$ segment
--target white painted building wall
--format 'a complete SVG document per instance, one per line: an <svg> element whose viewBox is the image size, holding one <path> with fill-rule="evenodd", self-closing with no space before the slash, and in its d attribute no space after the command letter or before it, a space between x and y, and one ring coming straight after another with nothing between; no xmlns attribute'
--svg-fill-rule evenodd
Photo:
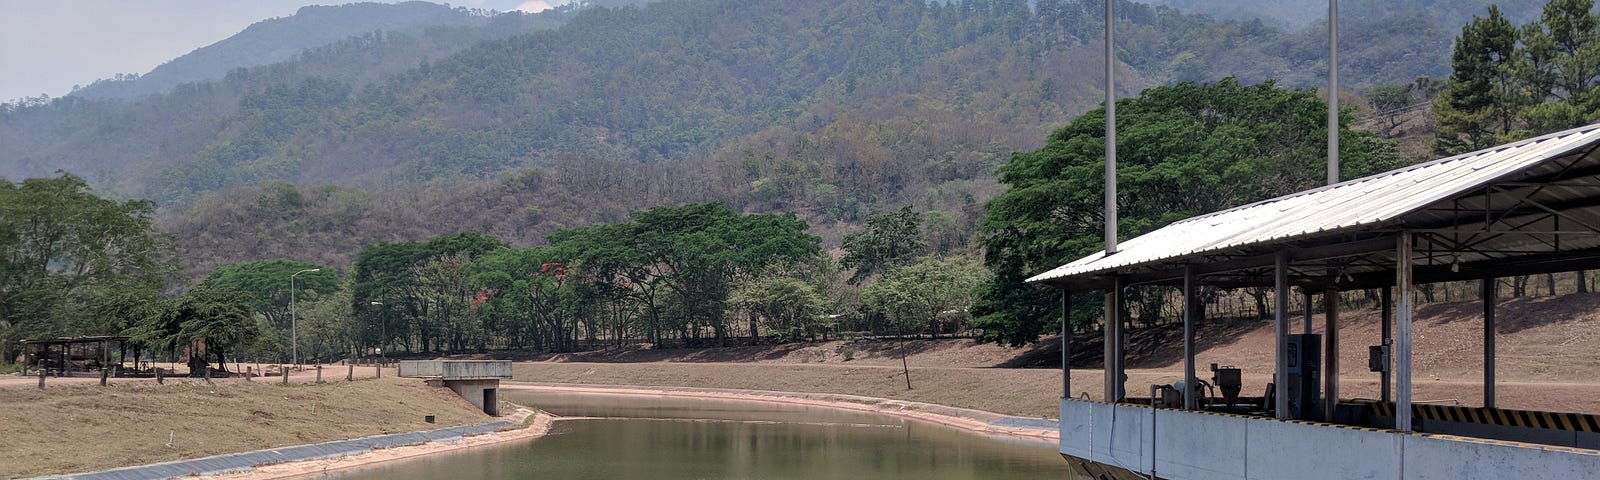
<svg viewBox="0 0 1600 480"><path fill-rule="evenodd" d="M1158 409L1155 413L1155 439L1152 445L1151 408L1064 399L1059 404L1061 416L1059 450L1062 454L1139 473L1150 472L1153 448L1157 476L1174 480L1302 479L1449 480L1480 478L1600 478L1600 451L1488 442L1456 437L1411 434L1282 421L1272 419Z"/></svg>

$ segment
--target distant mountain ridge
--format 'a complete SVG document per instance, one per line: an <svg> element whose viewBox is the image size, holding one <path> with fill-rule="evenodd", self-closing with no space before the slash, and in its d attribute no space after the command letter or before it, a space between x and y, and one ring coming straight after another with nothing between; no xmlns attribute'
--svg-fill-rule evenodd
<svg viewBox="0 0 1600 480"><path fill-rule="evenodd" d="M290 60L306 49L324 46L351 37L378 31L416 35L429 27L480 25L490 20L486 12L419 1L410 1L395 4L373 3L354 3L336 6L304 6L293 15L263 20L228 38L176 58L130 80L101 80L68 94L77 97L130 99L169 91L178 84L221 79L232 69L264 65Z"/></svg>

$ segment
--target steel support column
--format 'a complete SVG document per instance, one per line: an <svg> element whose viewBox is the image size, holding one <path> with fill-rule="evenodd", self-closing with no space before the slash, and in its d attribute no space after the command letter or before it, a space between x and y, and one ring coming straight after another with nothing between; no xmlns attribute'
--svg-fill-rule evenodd
<svg viewBox="0 0 1600 480"><path fill-rule="evenodd" d="M1308 334L1313 333L1313 302L1314 298L1309 289L1302 289L1302 298L1304 309L1303 328L1301 333Z"/></svg>
<svg viewBox="0 0 1600 480"><path fill-rule="evenodd" d="M1275 327L1276 359L1274 372L1275 398L1275 412L1277 419L1289 419L1288 376L1287 370L1288 362L1287 341L1289 316L1288 303L1289 294L1288 275L1289 254L1281 250L1275 254L1275 290L1274 294L1275 308Z"/></svg>
<svg viewBox="0 0 1600 480"><path fill-rule="evenodd" d="M1339 297L1338 290L1331 288L1323 294L1325 316L1324 379L1324 421L1333 422L1338 399L1340 382L1338 329L1339 331Z"/></svg>
<svg viewBox="0 0 1600 480"><path fill-rule="evenodd" d="M1381 343L1389 352L1384 359L1384 368L1380 373L1381 380L1380 391L1380 401L1385 402L1391 401L1392 340L1392 313L1393 309L1392 300L1392 287L1383 287L1381 302Z"/></svg>
<svg viewBox="0 0 1600 480"><path fill-rule="evenodd" d="M1113 279L1112 290L1106 293L1104 313L1105 321L1105 399L1109 402L1119 402L1125 398L1124 346L1123 321L1123 281L1120 277Z"/></svg>
<svg viewBox="0 0 1600 480"><path fill-rule="evenodd" d="M1481 291L1483 306L1484 329L1483 333L1484 349L1483 385L1484 393L1484 408L1496 408L1495 372L1496 360L1496 320L1495 315L1497 303L1497 278L1486 278L1482 280Z"/></svg>
<svg viewBox="0 0 1600 480"><path fill-rule="evenodd" d="M1414 311L1413 304L1412 271L1413 237L1410 232L1401 232L1397 241L1397 273L1396 286L1399 290L1396 312L1394 354L1395 352L1396 386L1395 429L1402 432L1411 432L1412 384L1412 319Z"/></svg>
<svg viewBox="0 0 1600 480"><path fill-rule="evenodd" d="M1062 380L1062 398L1071 398L1070 364L1071 350L1070 305L1071 291L1065 288L1061 288L1061 305L1062 313L1061 318L1060 337Z"/></svg>
<svg viewBox="0 0 1600 480"><path fill-rule="evenodd" d="M1184 388L1182 393L1184 400L1184 408L1191 410L1198 408L1198 399L1194 394L1195 389L1198 384L1195 371L1195 357L1196 351L1195 338L1197 325L1201 312L1201 302L1198 296L1196 281L1196 268L1192 265L1185 265L1184 272L1183 297L1184 301L1183 321L1184 337Z"/></svg>

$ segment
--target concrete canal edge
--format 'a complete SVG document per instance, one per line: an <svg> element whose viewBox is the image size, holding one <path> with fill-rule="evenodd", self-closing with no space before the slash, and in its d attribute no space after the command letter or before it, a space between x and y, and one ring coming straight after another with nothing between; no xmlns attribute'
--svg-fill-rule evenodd
<svg viewBox="0 0 1600 480"><path fill-rule="evenodd" d="M374 450L435 442L451 442L470 436L486 434L522 426L519 421L501 420L491 422L421 431L379 435L361 438L219 455L194 459L76 474L37 477L32 480L153 480L197 476L207 476L249 471L261 466L292 462L298 462L356 455Z"/></svg>
<svg viewBox="0 0 1600 480"><path fill-rule="evenodd" d="M1012 416L980 410L910 401L843 394L658 386L587 384L506 381L501 384L504 390L529 390L558 392L630 395L654 395L678 397L721 399L792 404L868 412L938 424L984 435L1031 441L1055 443L1059 438L1058 420L1052 419Z"/></svg>

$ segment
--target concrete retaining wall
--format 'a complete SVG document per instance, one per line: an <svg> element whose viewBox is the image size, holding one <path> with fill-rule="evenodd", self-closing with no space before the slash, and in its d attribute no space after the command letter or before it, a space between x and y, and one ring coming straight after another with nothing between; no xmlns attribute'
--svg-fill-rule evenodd
<svg viewBox="0 0 1600 480"><path fill-rule="evenodd" d="M1060 401L1061 420L1059 451L1064 455L1134 472L1149 473L1153 448L1157 476L1174 480L1299 479L1350 479L1434 480L1469 478L1583 478L1600 470L1600 452L1504 443L1280 421L1271 419L1157 409L1153 444L1150 408L1065 399Z"/></svg>
<svg viewBox="0 0 1600 480"><path fill-rule="evenodd" d="M464 399L477 406L489 415L499 416L497 401L485 396L488 391L494 391L493 397L498 398L499 380L493 378L489 380L444 380L442 385L454 391Z"/></svg>
<svg viewBox="0 0 1600 480"><path fill-rule="evenodd" d="M399 375L403 377L437 377L447 380L501 379L512 379L512 363L507 360L412 360L399 362Z"/></svg>

